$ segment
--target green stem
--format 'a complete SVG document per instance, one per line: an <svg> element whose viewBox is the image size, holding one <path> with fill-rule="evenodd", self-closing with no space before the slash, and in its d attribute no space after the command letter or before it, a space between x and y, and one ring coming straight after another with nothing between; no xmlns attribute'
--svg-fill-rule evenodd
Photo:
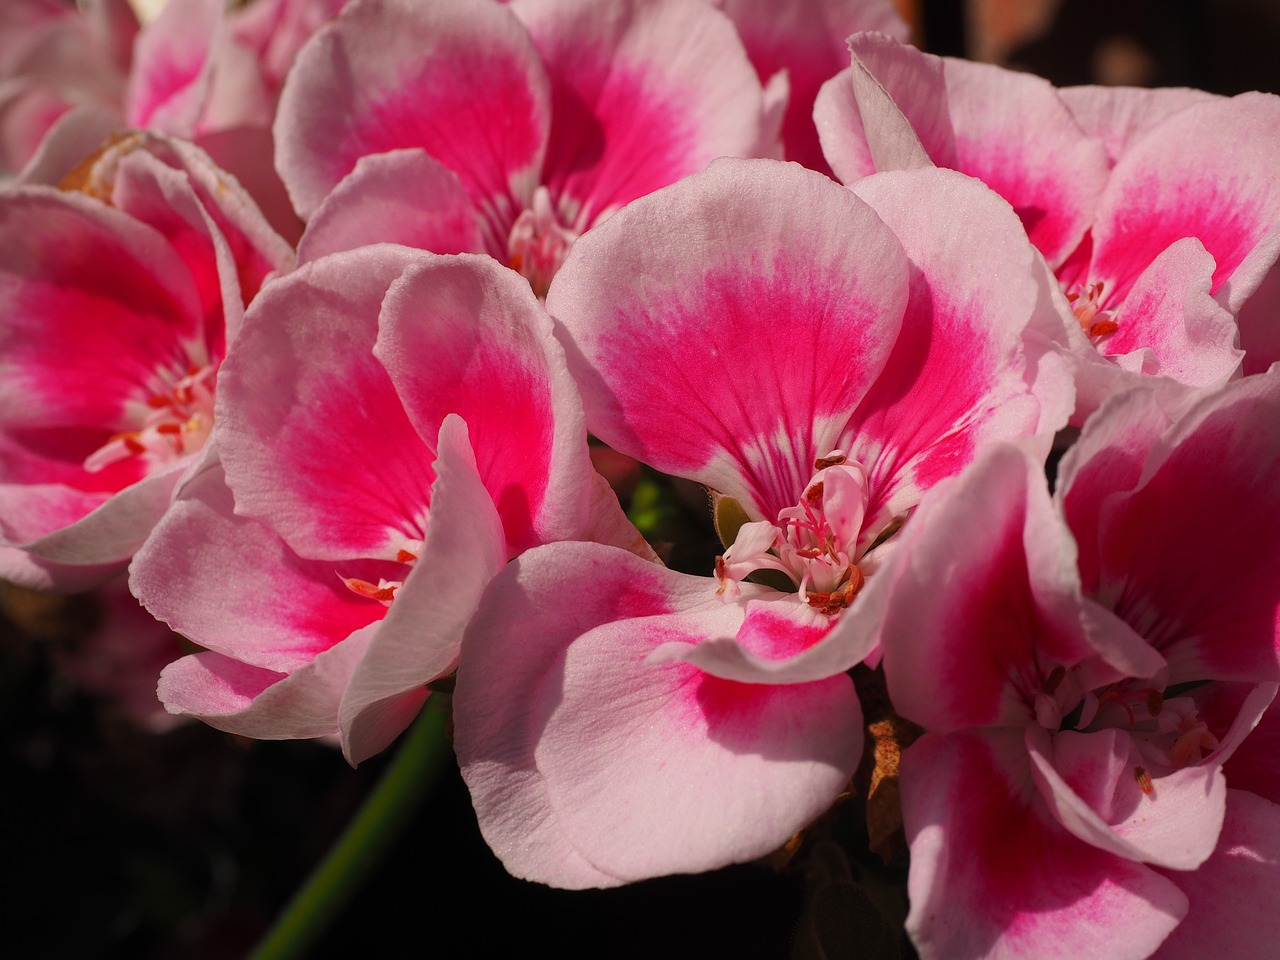
<svg viewBox="0 0 1280 960"><path fill-rule="evenodd" d="M304 956L366 879L421 806L421 802L439 774L448 749L444 732L448 715L447 698L438 694L431 696L398 748L397 754L347 828L286 907L249 960L290 960Z"/></svg>

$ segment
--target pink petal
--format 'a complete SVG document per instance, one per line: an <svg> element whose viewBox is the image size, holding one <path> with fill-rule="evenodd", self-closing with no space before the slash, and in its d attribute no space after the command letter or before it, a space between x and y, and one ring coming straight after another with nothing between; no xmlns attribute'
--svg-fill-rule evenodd
<svg viewBox="0 0 1280 960"><path fill-rule="evenodd" d="M1246 352L1241 369L1245 376L1264 372L1280 358L1280 325L1275 318L1280 315L1280 267L1273 267L1267 274L1257 289L1242 306L1237 316L1241 348Z"/></svg>
<svg viewBox="0 0 1280 960"><path fill-rule="evenodd" d="M579 232L628 202L700 170L718 156L748 156L760 138L762 95L759 82L732 24L710 4L675 0L610 0L516 0L510 7L528 29L545 63L552 89L552 121L542 181L558 200L567 223Z"/></svg>
<svg viewBox="0 0 1280 960"><path fill-rule="evenodd" d="M880 638L886 679L897 711L931 730L946 732L973 726L1020 726L1035 722L1032 700L1056 666L1070 667L1096 655L1078 619L1079 590L1070 535L1050 502L1040 466L1014 447L997 447L943 491L925 500L908 521L895 556L874 576L890 581L891 594Z"/></svg>
<svg viewBox="0 0 1280 960"><path fill-rule="evenodd" d="M852 66L835 75L821 86L815 102L813 117L825 158L838 180L850 185L878 170L910 170L934 165L911 123L890 94L862 61L855 57Z"/></svg>
<svg viewBox="0 0 1280 960"><path fill-rule="evenodd" d="M1277 882L1277 864L1280 860L1280 806L1243 790L1228 791L1226 816L1218 846L1213 856L1192 873L1170 873L1170 879L1180 887L1191 903L1186 917L1154 955L1155 960L1191 960L1213 955L1242 960L1266 960L1274 955L1276 918L1280 911L1280 886Z"/></svg>
<svg viewBox="0 0 1280 960"><path fill-rule="evenodd" d="M239 511L267 522L299 553L314 559L346 559L359 556L393 559L407 540L420 540L429 502L433 451L415 431L385 370L373 355L380 306L389 284L422 252L386 245L340 253L310 264L268 285L254 302L220 374L217 411L220 450Z"/></svg>
<svg viewBox="0 0 1280 960"><path fill-rule="evenodd" d="M433 516L426 533L422 554L397 593L380 631L373 637L342 697L341 723L344 752L353 765L385 748L404 728L386 720L377 707L387 701L394 701L423 687L427 682L449 672L456 663L462 632L476 608L484 588L506 561L507 547L498 514L479 477L464 421L451 413L440 426L432 500Z"/></svg>
<svg viewBox="0 0 1280 960"><path fill-rule="evenodd" d="M1078 564L1083 588L1087 591L1096 591L1100 578L1098 545L1101 525L1101 512L1109 497L1133 489L1141 476L1147 452L1172 422L1172 415L1156 390L1138 387L1114 396L1106 408L1088 421L1088 427L1062 459L1059 466L1055 496L1078 544ZM1180 390L1179 396L1188 396L1190 391Z"/></svg>
<svg viewBox="0 0 1280 960"><path fill-rule="evenodd" d="M955 172L929 169L867 178L853 188L897 234L913 265L911 292L900 335L879 379L860 404L838 446L870 468L873 492L864 537L873 537L893 518L915 504L926 489L970 462L983 444L1041 433L1046 438L1064 423L1071 402L1060 386L1035 386L1026 337L1037 315L1047 308L1049 278L1008 205L984 186ZM975 261L987 269L974 271Z"/></svg>
<svg viewBox="0 0 1280 960"><path fill-rule="evenodd" d="M540 542L583 535L591 471L581 410L550 321L523 278L485 256L424 257L391 286L382 304L379 338L373 352L385 368L417 433L430 446L447 414L456 413L466 422L482 481L498 509L512 554Z"/></svg>
<svg viewBox="0 0 1280 960"><path fill-rule="evenodd" d="M1077 838L1123 858L1180 870L1196 869L1212 852L1216 844L1226 800L1226 781L1217 762L1208 761L1152 778L1151 794L1139 787L1134 770L1145 769L1142 755L1130 734L1114 729L1093 732L1064 731L1049 736L1043 730L1029 731L1027 741L1037 786L1058 821Z"/></svg>
<svg viewBox="0 0 1280 960"><path fill-rule="evenodd" d="M1263 375L1236 382L1206 397L1147 450L1142 478L1131 492L1115 497L1101 512L1098 586L1091 591L1099 602L1112 608L1170 660L1170 683L1208 679L1236 679L1254 682L1279 680L1276 567L1280 560L1280 510L1276 509L1274 477L1280 468L1280 433L1273 428L1280 414L1280 376ZM1205 544L1195 565L1184 562L1187 543Z"/></svg>
<svg viewBox="0 0 1280 960"><path fill-rule="evenodd" d="M1215 387L1225 383L1238 371L1242 354L1236 346L1238 334L1235 318L1210 295L1215 262L1197 239L1189 237L1174 242L1141 274L1114 318L1120 327L1096 346L1102 355L1116 357L1145 348L1154 352L1157 362L1155 372L1192 386Z"/></svg>
<svg viewBox="0 0 1280 960"><path fill-rule="evenodd" d="M1277 247L1270 235L1280 219L1280 186L1269 174L1272 159L1280 149L1280 97L1250 92L1228 100L1213 100L1178 111L1131 146L1118 162L1099 202L1093 235L1094 251L1088 281L1104 282L1110 298L1123 299L1147 265L1176 240L1193 235L1200 240L1216 262L1211 291L1231 312L1236 312L1276 259ZM1231 144L1231 150L1223 151L1220 144Z"/></svg>
<svg viewBox="0 0 1280 960"><path fill-rule="evenodd" d="M292 739L331 736L337 732L337 706L355 663L377 625L372 625L357 632L286 676L211 652L195 654L180 659L162 670L157 693L170 713L194 716L217 729L257 739Z"/></svg>
<svg viewBox="0 0 1280 960"><path fill-rule="evenodd" d="M60 115L41 140L37 149L15 179L13 185L40 185L55 186L121 126L121 118L112 112L91 106L78 106Z"/></svg>
<svg viewBox="0 0 1280 960"><path fill-rule="evenodd" d="M398 243L438 253L484 252L476 211L458 176L420 150L399 150L359 158L353 171L338 184L312 216L298 249L298 263L305 263L331 253L379 242Z"/></svg>
<svg viewBox="0 0 1280 960"><path fill-rule="evenodd" d="M744 586L747 614L735 636L697 638L697 642L669 641L655 648L648 658L650 664L677 662L687 663L716 678L750 684L791 684L822 680L847 671L860 658L846 646L822 642L831 629L831 619L789 595L765 590L754 600ZM865 615L862 607L856 602L841 619L855 619Z"/></svg>
<svg viewBox="0 0 1280 960"><path fill-rule="evenodd" d="M577 635L621 618L654 615L699 603L720 605L706 579L682 576L614 549L593 544L557 543L527 552L507 565L491 584L463 640L454 704L455 746L484 837L509 872L518 877L574 888L616 885L626 880L593 866L561 826L534 758L543 721L541 700L536 691L545 684L554 684L563 650ZM573 603L564 603L565 590L572 590ZM518 642L512 642L512 630L519 630Z"/></svg>
<svg viewBox="0 0 1280 960"><path fill-rule="evenodd" d="M367 0L352 4L302 48L281 95L276 131L279 169L299 213L306 219L362 156L404 148L420 148L458 174L474 202L486 212L503 240L541 167L550 119L550 95L543 67L524 28L508 10L497 4L423 4L402 0Z"/></svg>
<svg viewBox="0 0 1280 960"><path fill-rule="evenodd" d="M1144 866L1124 860L1079 841L1058 826L1036 794L1020 731L968 731L945 735L929 733L912 745L903 757L901 780L904 822L911 851L907 929L923 960L963 957L1024 958L1038 960L1092 956L1137 960L1147 957L1186 913L1186 899L1175 885Z"/></svg>
<svg viewBox="0 0 1280 960"><path fill-rule="evenodd" d="M1230 787L1245 790L1280 804L1280 767L1274 761L1280 746L1280 711L1272 706L1262 715L1254 729L1241 742L1224 766ZM1198 712L1212 730L1229 728L1240 713L1243 702L1255 689L1252 684L1214 683L1207 686L1208 693L1198 700Z"/></svg>
<svg viewBox="0 0 1280 960"><path fill-rule="evenodd" d="M155 471L121 490L84 515L37 538L16 544L43 560L75 566L123 565L143 543L151 530L168 509L174 492L192 465L192 458L184 458ZM6 485L4 500L23 502L24 510L34 506L24 491L15 495L14 487ZM49 516L40 516L36 522L47 523Z"/></svg>
<svg viewBox="0 0 1280 960"><path fill-rule="evenodd" d="M1171 115L1197 103L1220 98L1208 92L1187 88L1148 88L1093 86L1078 86L1058 89L1058 96L1087 135L1103 139L1112 165L1125 153L1129 146Z"/></svg>
<svg viewBox="0 0 1280 960"><path fill-rule="evenodd" d="M851 50L903 111L934 164L962 171L981 180L1010 202L1024 223L1030 239L1052 265L1058 265L1075 249L1091 223L1094 205L1106 182L1108 167L1105 146L1081 131L1049 83L1035 76L968 61L930 56L880 35L864 34L851 38ZM879 129L865 129L874 157ZM854 90L860 95L865 83L855 69Z"/></svg>
<svg viewBox="0 0 1280 960"><path fill-rule="evenodd" d="M820 172L829 173L814 129L814 101L822 84L850 64L846 37L860 31L877 31L905 41L909 30L892 5L884 0L819 0L781 5L763 0L726 0L721 9L733 20L762 82L784 70L790 86L790 97L782 130L788 158Z"/></svg>
<svg viewBox="0 0 1280 960"><path fill-rule="evenodd" d="M795 502L812 475L814 459L831 451L848 417L882 367L897 332L905 290L905 266L896 239L858 198L817 174L769 161L724 160L673 186L636 202L581 238L554 281L547 300L548 310L563 324L570 367L584 395L589 427L611 446L667 472L696 479L744 502L759 517L772 517Z"/></svg>
<svg viewBox="0 0 1280 960"><path fill-rule="evenodd" d="M96 437L86 436L66 458L79 464L121 425L123 405L154 379L158 368L171 364L184 371L189 362L188 346L204 336L203 318L193 293L190 273L159 233L114 209L82 195L33 187L8 192L0 203L0 249L3 253L0 294L7 307L0 333L0 406L5 430L49 430L92 427L102 432Z"/></svg>
<svg viewBox="0 0 1280 960"><path fill-rule="evenodd" d="M260 522L235 513L233 499L220 470L213 467L190 482L134 558L130 573L130 588L151 614L208 650L278 674L294 671L349 635L382 619L386 608L347 589L340 578L360 576L376 581L381 570L357 562L309 561L297 556L278 536Z"/></svg>
<svg viewBox="0 0 1280 960"><path fill-rule="evenodd" d="M150 128L189 138L193 135L212 86L215 61L213 55L225 32L223 0L171 0L155 21L139 34L126 100L125 117L130 126Z"/></svg>
<svg viewBox="0 0 1280 960"><path fill-rule="evenodd" d="M753 859L774 850L829 807L852 774L862 753L861 715L851 681L843 674L809 684L777 685L743 684L712 677L687 664L650 665L645 658L658 642L692 640L723 633L736 612L725 606L682 615L623 621L599 627L574 639L551 676L560 678L554 701L548 684L539 700L545 723L535 757L559 822L592 861L611 874L634 879L676 872L695 872Z"/></svg>

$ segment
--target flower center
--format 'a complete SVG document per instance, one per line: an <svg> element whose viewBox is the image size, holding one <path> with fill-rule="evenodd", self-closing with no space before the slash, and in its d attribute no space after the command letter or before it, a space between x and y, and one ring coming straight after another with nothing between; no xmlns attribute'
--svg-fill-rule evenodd
<svg viewBox="0 0 1280 960"><path fill-rule="evenodd" d="M117 433L85 459L84 467L87 472L97 472L118 461L139 457L147 463L150 469L164 465L202 448L212 429L213 424L215 365L207 364L203 366L193 366L166 392L157 392L145 400L146 411L137 429Z"/></svg>
<svg viewBox="0 0 1280 960"><path fill-rule="evenodd" d="M1067 298L1082 329L1090 338L1097 339L1112 334L1119 328L1115 320L1115 312L1101 309L1105 284L1099 282L1088 284L1068 294Z"/></svg>
<svg viewBox="0 0 1280 960"><path fill-rule="evenodd" d="M403 586L403 580L388 580L380 577L376 584L359 578L345 578L338 575L349 590L361 596L380 602L383 606L390 607L398 590ZM412 567L420 557L423 546L423 541L410 541L397 551L396 562Z"/></svg>
<svg viewBox="0 0 1280 960"><path fill-rule="evenodd" d="M1199 717L1195 701L1189 696L1168 697L1149 680L1125 680L1091 691L1084 691L1076 672L1059 666L1051 673L1035 696L1034 707L1038 722L1052 732L1069 729L1088 732L1116 728L1128 730L1138 744L1146 765L1135 767L1134 776L1146 794L1153 795L1152 779L1197 763L1219 746L1219 741Z"/></svg>
<svg viewBox="0 0 1280 960"><path fill-rule="evenodd" d="M549 192L545 186L539 186L534 193L531 208L523 210L513 225L508 238L508 262L511 267L528 279L536 295L541 299L545 299L551 280L562 264L579 234L563 225L554 211Z"/></svg>
<svg viewBox="0 0 1280 960"><path fill-rule="evenodd" d="M765 521L743 523L732 545L716 561L716 576L720 583L718 593L726 598L739 594L739 582L757 570L777 570L793 582L800 600L832 617L847 607L864 584L864 576L853 558L869 498L866 470L859 464L848 460L842 452L836 450L814 462L816 472L796 505L779 510L776 523Z"/></svg>

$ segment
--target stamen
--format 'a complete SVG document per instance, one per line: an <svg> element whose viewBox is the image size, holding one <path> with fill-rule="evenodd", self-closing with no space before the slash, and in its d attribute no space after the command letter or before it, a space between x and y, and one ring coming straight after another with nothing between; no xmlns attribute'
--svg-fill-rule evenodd
<svg viewBox="0 0 1280 960"><path fill-rule="evenodd" d="M84 469L89 472L97 472L117 462L134 457L146 458L150 467L162 466L187 453L201 448L212 430L213 420L215 366L208 365L201 367L189 367L188 373L175 382L169 394L151 394L143 402L148 412L141 416L141 424L135 429L117 433L84 460Z"/></svg>
<svg viewBox="0 0 1280 960"><path fill-rule="evenodd" d="M795 504L779 511L775 523L756 521L742 524L728 550L716 560L716 576L719 581L718 595L726 598L738 596L737 583L758 570L780 570L796 585L797 599L832 617L847 608L864 583L864 575L854 560L868 498L866 470L849 459L839 450L817 459L818 472L804 488Z"/></svg>
<svg viewBox="0 0 1280 960"><path fill-rule="evenodd" d="M1154 798L1155 791L1151 776L1145 768L1140 766L1135 766L1133 773L1136 781L1144 794Z"/></svg>
<svg viewBox="0 0 1280 960"><path fill-rule="evenodd" d="M566 258L579 233L561 224L554 208L546 186L539 186L534 193L530 209L523 210L513 225L508 238L508 262L511 267L529 280L536 295L541 299L545 299L551 280Z"/></svg>

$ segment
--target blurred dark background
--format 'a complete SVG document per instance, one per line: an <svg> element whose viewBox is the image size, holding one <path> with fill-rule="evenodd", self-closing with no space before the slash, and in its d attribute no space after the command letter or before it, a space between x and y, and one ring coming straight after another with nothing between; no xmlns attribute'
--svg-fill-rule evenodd
<svg viewBox="0 0 1280 960"><path fill-rule="evenodd" d="M348 820L388 762L380 757L352 771L331 746L304 742L249 742L194 724L168 725L148 704L158 666L178 653L177 641L139 624L117 628L103 649L97 631L111 619L111 600L43 597L0 584L0 746L5 772L0 798L0 859L10 877L3 907L4 956L204 960L245 955ZM774 958L817 955L794 946L822 912L810 842L792 858L731 868L704 876L668 878L611 891L566 894L509 878L480 839L462 780L450 764L436 790L372 881L351 902L313 956L507 956L542 952L562 958ZM972 0L968 3L924 1L902 5L927 50L988 60L1039 73L1060 85L1096 82L1196 86L1228 95L1250 89L1280 91L1280 3L1209 0ZM849 909L837 899L822 922L839 924Z"/></svg>

